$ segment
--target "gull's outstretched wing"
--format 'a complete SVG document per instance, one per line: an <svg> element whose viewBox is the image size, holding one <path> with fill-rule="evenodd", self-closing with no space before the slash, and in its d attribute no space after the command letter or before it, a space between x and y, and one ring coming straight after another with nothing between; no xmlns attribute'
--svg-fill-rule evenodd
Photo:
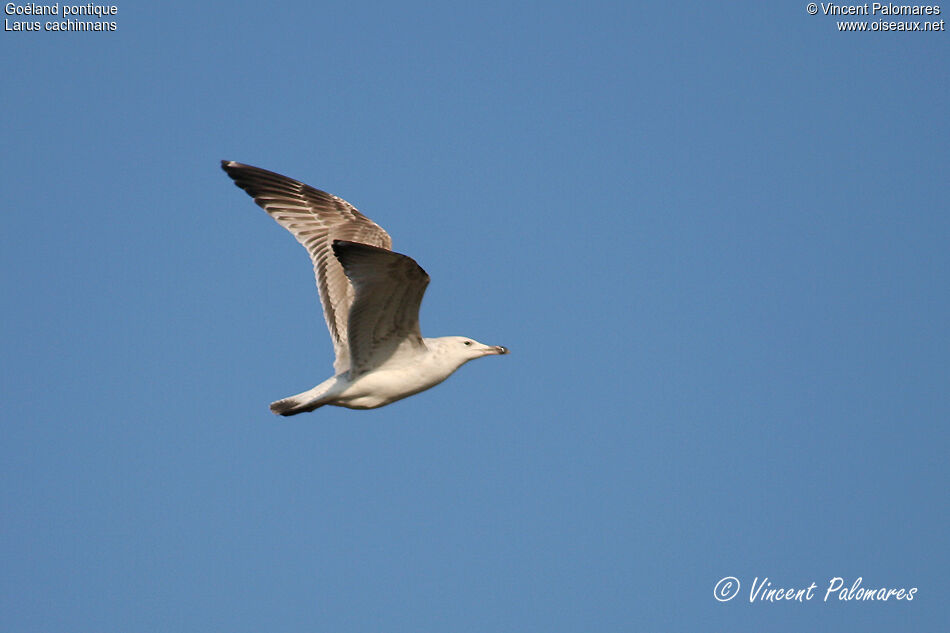
<svg viewBox="0 0 950 633"><path fill-rule="evenodd" d="M343 199L276 173L231 161L222 161L223 170L270 215L305 247L311 258L325 318L334 346L336 359L334 365L337 375L350 369L350 340L347 323L350 318L350 307L354 300L354 291L331 247L334 240L344 240L373 246L388 251L391 247L391 238L385 231Z"/></svg>
<svg viewBox="0 0 950 633"><path fill-rule="evenodd" d="M421 302L429 280L427 273L410 257L385 249L347 241L335 240L331 247L356 291L355 298L350 310L348 326L351 366L351 378L371 370L403 352L413 353L427 349L420 334L418 316Z"/></svg>

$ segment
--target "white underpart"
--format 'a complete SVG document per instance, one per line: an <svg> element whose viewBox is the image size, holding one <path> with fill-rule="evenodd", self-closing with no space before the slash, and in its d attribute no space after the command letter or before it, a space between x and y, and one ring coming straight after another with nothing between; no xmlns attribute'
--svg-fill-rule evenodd
<svg viewBox="0 0 950 633"><path fill-rule="evenodd" d="M502 353L496 347L488 346L472 341L472 346L464 348L464 337L446 337L425 340L427 350L415 353L405 353L393 358L388 362L354 378L347 373L335 376L308 391L288 399L296 401L296 406L322 405L327 404L355 409L366 409L377 408L428 389L444 381L462 365L470 360L486 355Z"/></svg>

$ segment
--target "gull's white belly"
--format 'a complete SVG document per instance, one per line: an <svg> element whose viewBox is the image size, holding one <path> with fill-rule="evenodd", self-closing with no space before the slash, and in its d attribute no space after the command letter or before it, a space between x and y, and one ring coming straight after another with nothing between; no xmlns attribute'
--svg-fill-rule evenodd
<svg viewBox="0 0 950 633"><path fill-rule="evenodd" d="M331 404L356 409L366 409L379 407L428 389L444 381L453 371L440 371L428 364L421 364L416 366L387 369L378 369L361 376L347 386L334 398Z"/></svg>

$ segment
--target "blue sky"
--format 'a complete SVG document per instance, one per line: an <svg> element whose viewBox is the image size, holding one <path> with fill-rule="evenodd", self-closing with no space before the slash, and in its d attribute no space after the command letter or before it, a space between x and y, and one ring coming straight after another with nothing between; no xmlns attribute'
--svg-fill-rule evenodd
<svg viewBox="0 0 950 633"><path fill-rule="evenodd" d="M115 33L2 33L2 275L0 629L8 631L858 631L937 631L946 626L950 248L947 180L950 98L947 33L838 33L833 17L807 15L804 3L211 3L119 4ZM331 372L332 355L305 252L219 170L221 158L259 165L343 196L388 230L398 251L412 255L433 277L421 311L425 335L463 334L512 348L512 355L475 361L432 391L372 412L328 408L286 420L271 416L267 403L314 386ZM912 602L823 602L824 590L834 576L872 588L919 588ZM777 587L819 587L808 603L749 603L750 584L765 576ZM740 580L740 596L720 604L712 589L728 575Z"/></svg>

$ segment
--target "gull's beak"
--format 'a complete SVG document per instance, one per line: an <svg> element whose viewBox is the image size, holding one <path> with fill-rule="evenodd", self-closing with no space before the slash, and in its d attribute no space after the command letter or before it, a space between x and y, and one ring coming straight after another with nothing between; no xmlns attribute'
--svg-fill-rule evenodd
<svg viewBox="0 0 950 633"><path fill-rule="evenodd" d="M500 346L491 346L486 352L487 354L500 355L504 355L509 353L508 347Z"/></svg>

